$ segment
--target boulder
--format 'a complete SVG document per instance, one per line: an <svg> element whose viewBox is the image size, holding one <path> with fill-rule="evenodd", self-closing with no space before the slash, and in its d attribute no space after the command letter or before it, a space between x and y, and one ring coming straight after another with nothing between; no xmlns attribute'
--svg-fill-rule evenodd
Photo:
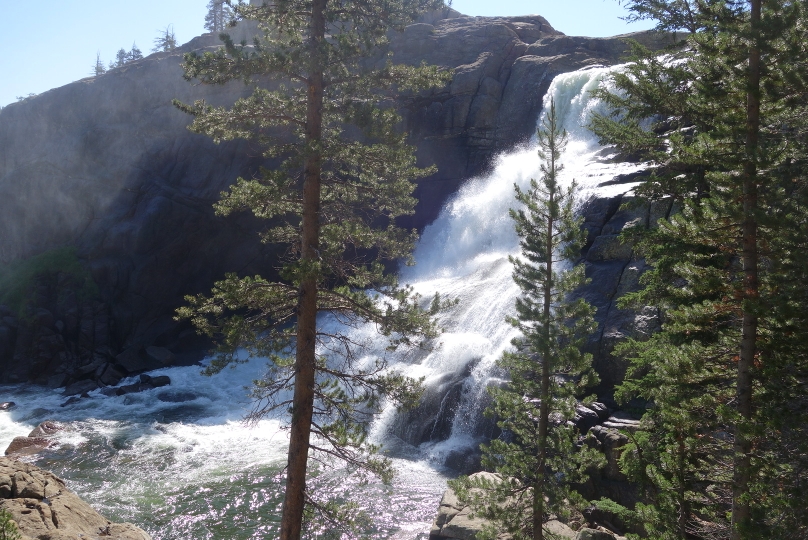
<svg viewBox="0 0 808 540"><path fill-rule="evenodd" d="M596 426L589 431L591 432L600 444L603 452L607 460L607 465L604 471L605 477L610 480L625 480L625 476L620 470L619 463L619 459L622 452L622 448L628 441L628 437L619 432L617 429L601 426Z"/></svg>
<svg viewBox="0 0 808 540"><path fill-rule="evenodd" d="M472 517L472 509L460 502L452 489L448 488L444 493L439 506L439 510L430 532L429 540L474 540L476 536L489 522L481 517ZM574 539L576 535L575 531L567 525L557 520L551 520L543 525L545 532L552 534L554 539ZM478 472L470 477L482 477L496 483L502 479L499 475L487 472ZM504 532L499 534L498 540L508 540L512 537ZM551 538L548 533L546 537Z"/></svg>
<svg viewBox="0 0 808 540"><path fill-rule="evenodd" d="M27 437L22 436L14 438L5 451L5 455L28 455L38 453L46 449L52 448L58 445L57 441L51 438L52 435L64 429L63 425L54 421L44 421L31 431Z"/></svg>
<svg viewBox="0 0 808 540"><path fill-rule="evenodd" d="M545 537L553 540L568 539L576 539L576 532L567 525L557 520L551 520L544 524Z"/></svg>
<svg viewBox="0 0 808 540"><path fill-rule="evenodd" d="M144 349L140 347L130 347L115 357L115 363L118 367L123 369L127 373L132 374L158 368L163 366L159 362L153 359L146 354Z"/></svg>
<svg viewBox="0 0 808 540"><path fill-rule="evenodd" d="M0 410L10 410L16 407L16 404L13 402L3 402L1 403L0 404Z"/></svg>
<svg viewBox="0 0 808 540"><path fill-rule="evenodd" d="M98 388L98 384L93 380L86 379L84 380L77 381L67 386L64 391L63 395L67 396L71 396L80 395L96 389Z"/></svg>
<svg viewBox="0 0 808 540"><path fill-rule="evenodd" d="M175 359L175 355L167 349L163 347L151 346L145 348L146 356L150 359L163 365L170 365L174 363Z"/></svg>
<svg viewBox="0 0 808 540"><path fill-rule="evenodd" d="M64 425L58 422L50 420L46 420L40 424L29 433L29 437L47 437L65 429Z"/></svg>
<svg viewBox="0 0 808 540"><path fill-rule="evenodd" d="M603 530L587 528L583 528L578 531L575 537L575 540L615 540L619 537L609 532Z"/></svg>
<svg viewBox="0 0 808 540"><path fill-rule="evenodd" d="M0 507L9 512L24 538L42 540L74 540L78 538L89 540L151 540L149 534L129 523L112 523L101 515L66 487L65 482L51 473L29 464L8 458L0 458Z"/></svg>
<svg viewBox="0 0 808 540"><path fill-rule="evenodd" d="M56 445L55 441L44 437L30 437L20 436L14 438L5 451L5 455L27 455L39 453L41 451Z"/></svg>
<svg viewBox="0 0 808 540"><path fill-rule="evenodd" d="M195 400L198 396L194 392L166 390L168 391L162 391L156 396L159 401L171 403L180 403Z"/></svg>
<svg viewBox="0 0 808 540"><path fill-rule="evenodd" d="M152 387L156 388L166 386L171 384L171 381L169 377L164 375L159 376L151 377L149 383Z"/></svg>

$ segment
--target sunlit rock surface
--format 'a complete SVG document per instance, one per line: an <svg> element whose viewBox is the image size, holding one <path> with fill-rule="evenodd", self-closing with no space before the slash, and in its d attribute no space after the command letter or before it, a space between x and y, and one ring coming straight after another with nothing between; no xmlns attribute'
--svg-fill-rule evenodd
<svg viewBox="0 0 808 540"><path fill-rule="evenodd" d="M66 487L65 482L51 473L30 464L3 457L0 461L0 507L9 512L23 536L23 540L65 540L79 538L90 540L151 540L150 536L144 531L129 523L111 523Z"/></svg>

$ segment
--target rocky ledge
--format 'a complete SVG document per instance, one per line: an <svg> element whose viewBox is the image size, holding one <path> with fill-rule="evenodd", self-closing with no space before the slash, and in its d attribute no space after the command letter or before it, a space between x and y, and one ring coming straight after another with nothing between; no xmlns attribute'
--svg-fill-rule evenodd
<svg viewBox="0 0 808 540"><path fill-rule="evenodd" d="M480 517L474 517L471 508L460 502L452 489L448 488L445 492L441 500L438 514L431 529L429 540L474 540L476 536L488 522ZM576 540L624 540L624 538L601 526L590 527L582 526L578 520L565 523L553 518L544 524L545 536L549 538ZM471 476L485 476L494 482L499 481L499 476L486 472L480 472ZM506 533L498 534L498 540L510 540L511 536Z"/></svg>
<svg viewBox="0 0 808 540"><path fill-rule="evenodd" d="M150 535L134 525L127 523L114 523L106 519L66 487L65 482L56 476L35 466L9 458L0 458L0 508L8 511L22 534L22 540L74 540L78 538L85 540L151 540Z"/></svg>

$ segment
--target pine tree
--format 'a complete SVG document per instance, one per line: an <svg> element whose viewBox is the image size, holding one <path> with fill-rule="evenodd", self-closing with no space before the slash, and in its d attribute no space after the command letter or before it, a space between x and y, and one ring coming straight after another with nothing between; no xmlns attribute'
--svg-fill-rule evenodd
<svg viewBox="0 0 808 540"><path fill-rule="evenodd" d="M105 66L100 57L100 52L97 52L97 57L95 65L93 67L92 76L98 76L103 74L107 71Z"/></svg>
<svg viewBox="0 0 808 540"><path fill-rule="evenodd" d="M229 1L225 0L210 0L207 6L208 12L205 17L205 21L204 28L212 33L223 32L235 19L235 15Z"/></svg>
<svg viewBox="0 0 808 540"><path fill-rule="evenodd" d="M806 47L799 33L806 20L801 3L752 1L699 3L631 1L634 11L668 6L659 27L673 29L685 4L696 31L686 39L686 48L674 52L663 62L646 54L615 80L623 95L605 96L622 117L599 117L592 125L602 140L657 166L641 192L650 197L674 196L683 210L646 234L641 246L655 269L644 277L646 288L628 299L636 304L651 303L660 307L664 315L663 331L645 343L630 342L622 348L635 363L621 391L622 396L641 395L654 403L645 420L650 430L637 436L625 455L627 470L647 486L651 504L638 508L649 533L659 538L727 537L732 539L794 537L795 531L782 529L783 522L795 523L794 496L805 502L805 447L792 438L785 444L789 421L804 421L806 365L805 327L798 331L797 305L805 307L805 284L800 271L788 264L800 240L794 231L805 231L803 224L806 156L802 143L806 98ZM790 445L799 452L783 451Z"/></svg>
<svg viewBox="0 0 808 540"><path fill-rule="evenodd" d="M271 76L280 84L271 91L257 86L250 97L237 101L231 109L210 107L202 101L178 107L195 116L191 129L219 141L242 137L258 141L266 150L265 155L283 160L276 170L263 170L258 178L238 180L215 207L220 216L245 209L271 221L264 240L288 246L280 281L230 275L216 284L210 296L189 297L190 305L179 310L181 317L190 317L199 329L220 340L218 359L211 366L212 372L236 361L238 348L271 360L271 373L254 388L258 403L254 417L278 410L291 412L290 439L280 539L299 540L306 504L330 513L306 487L306 473L310 450L347 461L350 466L390 479L389 462L371 455L374 448L366 443L367 425L384 398L399 404L412 403L418 393L418 382L388 370L384 356L369 362L361 361L364 344L318 325L317 314L329 315L349 326L370 322L390 339L390 349L413 346L437 333L432 317L441 305L437 296L429 306L386 271L383 261L409 260L416 233L396 227L396 217L414 212L413 181L433 171L416 167L412 148L397 130L400 118L391 106L392 91L418 90L445 83L448 78L436 68L394 65L379 55L390 30L401 29L426 10L441 7L439 0L397 0L380 4L374 0L328 1L290 0L257 6L240 4L234 8L238 18L256 21L261 32L251 46L237 45L224 34L225 47L215 52L185 55L186 78L212 84ZM367 60L374 53L379 61L373 68Z"/></svg>
<svg viewBox="0 0 808 540"><path fill-rule="evenodd" d="M132 49L127 53L126 62L131 62L139 60L143 58L142 52L133 41Z"/></svg>
<svg viewBox="0 0 808 540"><path fill-rule="evenodd" d="M113 69L124 66L129 60L129 54L123 47L117 51L116 56L116 60L110 63L109 69Z"/></svg>
<svg viewBox="0 0 808 540"><path fill-rule="evenodd" d="M484 478L463 478L452 484L461 499L469 501L477 513L496 522L485 537L495 539L502 526L517 539L525 538L544 539L543 525L551 513L563 516L571 503L579 502L580 496L570 489L570 484L583 481L585 469L598 461L589 447L575 448L575 428L567 422L574 416L575 396L598 381L591 364L591 355L580 352L588 336L594 331L593 308L582 299L570 300L566 295L586 282L583 265L564 270L564 265L578 258L585 239L580 218L574 214L575 183L565 190L559 183L558 174L562 169L559 161L567 136L558 123L553 101L538 134L539 154L543 161L541 183L532 179L529 192L516 187L516 198L525 208L511 211L520 240L522 257L510 259L514 267L513 278L523 292L516 304L517 316L509 321L523 334L513 342L516 352L504 354L498 364L510 378L506 387L492 389L493 404L489 411L507 435L483 447L485 468L502 474L502 482L494 483Z"/></svg>
<svg viewBox="0 0 808 540"><path fill-rule="evenodd" d="M154 47L151 52L169 52L173 50L177 47L177 41L172 26L168 25L164 30L160 30L160 35L154 39Z"/></svg>

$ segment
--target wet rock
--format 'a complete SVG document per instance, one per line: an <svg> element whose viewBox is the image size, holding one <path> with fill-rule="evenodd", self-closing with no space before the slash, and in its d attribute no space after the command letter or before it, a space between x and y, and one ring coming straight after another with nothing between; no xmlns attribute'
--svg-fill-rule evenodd
<svg viewBox="0 0 808 540"><path fill-rule="evenodd" d="M38 453L57 444L53 441L44 437L28 437L20 436L14 438L5 451L5 455L28 455Z"/></svg>
<svg viewBox="0 0 808 540"><path fill-rule="evenodd" d="M175 403L180 403L184 402L191 401L197 398L197 395L191 392L177 391L163 391L157 394L157 399L164 402Z"/></svg>
<svg viewBox="0 0 808 540"><path fill-rule="evenodd" d="M133 384L117 387L115 395L120 396L129 394L136 393L152 389L154 388L151 385L142 383L133 383Z"/></svg>
<svg viewBox="0 0 808 540"><path fill-rule="evenodd" d="M102 370L98 378L98 380L105 385L110 386L115 386L124 378L125 374L118 367L110 363L108 363L102 366Z"/></svg>
<svg viewBox="0 0 808 540"><path fill-rule="evenodd" d="M606 420L602 425L607 428L618 429L622 430L635 431L640 428L640 419L636 416L623 411L617 411Z"/></svg>
<svg viewBox="0 0 808 540"><path fill-rule="evenodd" d="M46 420L40 424L29 433L29 437L41 437L50 436L65 429L64 425L58 422L50 420Z"/></svg>
<svg viewBox="0 0 808 540"><path fill-rule="evenodd" d="M573 422L578 429L580 433L586 433L588 430L601 422L597 412L581 404L578 404L575 409L575 414Z"/></svg>
<svg viewBox="0 0 808 540"><path fill-rule="evenodd" d="M163 365L170 365L174 363L175 359L175 355L167 349L163 347L150 346L145 348L146 356L150 359Z"/></svg>
<svg viewBox="0 0 808 540"><path fill-rule="evenodd" d="M121 368L127 373L131 374L158 368L162 365L158 362L148 357L145 353L144 349L137 347L130 347L115 357L115 364Z"/></svg>
<svg viewBox="0 0 808 540"><path fill-rule="evenodd" d="M445 459L443 465L461 474L469 474L477 472L481 470L481 462L482 454L478 447L459 449L450 451Z"/></svg>
<svg viewBox="0 0 808 540"><path fill-rule="evenodd" d="M13 402L3 402L1 403L0 404L0 410L10 410L16 407L16 404Z"/></svg>
<svg viewBox="0 0 808 540"><path fill-rule="evenodd" d="M73 396L64 402L60 404L60 407L64 407L72 405L77 403L81 401L81 397L79 396Z"/></svg>
<svg viewBox="0 0 808 540"><path fill-rule="evenodd" d="M166 386L171 384L170 377L163 375L159 376L151 377L151 380L149 382L150 385L155 388Z"/></svg>
<svg viewBox="0 0 808 540"><path fill-rule="evenodd" d="M609 417L610 413L609 407L602 403L598 402L594 402L587 406L591 410L595 411L601 421L605 420Z"/></svg>
<svg viewBox="0 0 808 540"><path fill-rule="evenodd" d="M129 523L112 523L101 515L67 488L63 480L50 473L32 465L8 458L0 458L0 506L9 512L24 537L39 540L66 540L80 538L114 540L151 540L150 536L144 531Z"/></svg>
<svg viewBox="0 0 808 540"><path fill-rule="evenodd" d="M65 373L57 373L48 377L46 385L50 388L58 388L64 386L69 376Z"/></svg>
<svg viewBox="0 0 808 540"><path fill-rule="evenodd" d="M64 391L62 395L68 396L72 396L86 393L90 391L94 390L98 388L98 384L93 380L81 380L73 383L67 386Z"/></svg>

